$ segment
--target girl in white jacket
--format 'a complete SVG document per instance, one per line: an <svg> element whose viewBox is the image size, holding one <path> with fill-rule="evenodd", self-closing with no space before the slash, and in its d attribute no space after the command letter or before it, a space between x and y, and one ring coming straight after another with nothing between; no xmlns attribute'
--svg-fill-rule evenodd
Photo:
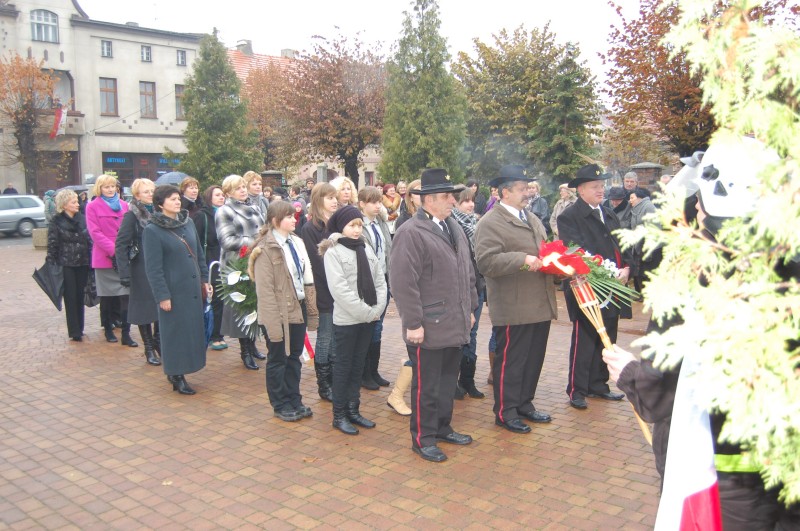
<svg viewBox="0 0 800 531"><path fill-rule="evenodd" d="M333 317L335 349L337 357L333 373L333 426L346 434L355 435L359 431L353 424L366 428L373 428L375 423L363 417L359 412L361 378L367 352L372 336L375 323L380 317L386 305L387 297L387 287L382 268L372 249L361 239L362 225L362 213L356 208L347 204L335 212L327 222L331 236L320 244L320 253L323 257L328 286L334 301Z"/></svg>

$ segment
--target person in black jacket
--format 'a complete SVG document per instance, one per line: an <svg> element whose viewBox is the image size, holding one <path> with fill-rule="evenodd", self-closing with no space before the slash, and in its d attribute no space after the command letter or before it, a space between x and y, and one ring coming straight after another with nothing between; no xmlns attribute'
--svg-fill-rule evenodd
<svg viewBox="0 0 800 531"><path fill-rule="evenodd" d="M326 181L314 185L308 207L311 218L301 229L301 234L311 266L316 292L319 321L316 339L314 364L317 380L319 397L332 402L333 366L335 359L333 336L333 299L328 287L323 260L318 248L319 244L330 236L327 226L327 221L338 208L337 189Z"/></svg>
<svg viewBox="0 0 800 531"><path fill-rule="evenodd" d="M623 253L613 232L620 228L620 221L612 210L601 206L604 193L604 183L610 176L603 173L597 164L589 164L579 169L575 178L569 184L569 188L576 188L579 197L574 205L564 211L557 220L559 236L568 245L578 245L589 253L614 261L620 270L620 282L627 283L630 272L630 251ZM571 405L578 409L587 409L586 397L621 400L624 395L611 392L607 383L609 376L607 367L602 358L602 343L596 330L580 309L572 292L566 285L564 291L569 317L573 324L573 329L570 353L568 385L566 389ZM631 307L623 305L620 309L609 303L601 312L611 342L616 342L619 317L632 318Z"/></svg>
<svg viewBox="0 0 800 531"><path fill-rule="evenodd" d="M191 216L196 228L206 258L206 262L209 268L209 283L214 287L218 285L220 273L219 263L221 252L216 230L215 217L216 210L225 203L225 195L219 185L212 185L203 192L203 206ZM221 332L222 315L224 303L220 294L220 290L215 289L212 296L211 306L213 313L213 326L210 341L211 350L222 350L229 348ZM217 262L216 267L210 267L213 262Z"/></svg>
<svg viewBox="0 0 800 531"><path fill-rule="evenodd" d="M153 209L153 195L156 186L150 179L136 179L131 186L131 191L134 197L129 204L129 209L124 216L115 243L115 254L121 284L130 289L128 303L127 322L137 325L141 336L147 363L155 366L162 364L156 352L160 352L160 338L158 324L158 308L147 277L141 252L142 247L142 237L145 227L149 224Z"/></svg>
<svg viewBox="0 0 800 531"><path fill-rule="evenodd" d="M62 266L64 279L64 307L69 337L74 341L82 341L84 326L84 290L87 282L89 270L91 241L87 230L84 216L80 212L80 207L77 195L74 191L66 189L55 195L56 214L48 226L47 253L46 262Z"/></svg>

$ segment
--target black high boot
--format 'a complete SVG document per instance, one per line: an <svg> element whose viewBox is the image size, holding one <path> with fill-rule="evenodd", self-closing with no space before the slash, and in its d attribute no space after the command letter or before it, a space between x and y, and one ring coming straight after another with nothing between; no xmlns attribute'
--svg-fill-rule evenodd
<svg viewBox="0 0 800 531"><path fill-rule="evenodd" d="M343 405L338 406L334 403L333 408L333 417L332 426L335 428L348 435L357 435L359 431L348 419Z"/></svg>
<svg viewBox="0 0 800 531"><path fill-rule="evenodd" d="M314 365L317 381L319 395L323 400L330 401L333 399L332 389L328 382L331 369L331 363L322 364L315 361Z"/></svg>
<svg viewBox="0 0 800 531"><path fill-rule="evenodd" d="M176 375L174 376L168 376L168 380L172 383L173 390L185 395L192 395L197 394L189 385L186 381L184 375Z"/></svg>
<svg viewBox="0 0 800 531"><path fill-rule="evenodd" d="M347 403L346 411L347 419L353 424L366 428L374 428L376 424L362 416L359 411L360 403L359 401L355 401Z"/></svg>
<svg viewBox="0 0 800 531"><path fill-rule="evenodd" d="M462 358L460 368L460 373L458 385L463 390L472 398L480 399L485 398L485 395L476 388L475 385L474 377L476 369L476 363L463 356Z"/></svg>
<svg viewBox="0 0 800 531"><path fill-rule="evenodd" d="M257 345L255 340L253 340L252 343L251 353L254 359L265 360L268 358L258 350ZM267 337L266 327L263 325L259 325L259 327L262 332L264 338L268 338Z"/></svg>
<svg viewBox="0 0 800 531"><path fill-rule="evenodd" d="M158 321L153 322L153 347L158 356L162 357L161 347L160 340L160 326Z"/></svg>
<svg viewBox="0 0 800 531"><path fill-rule="evenodd" d="M153 342L152 328L150 324L138 326L143 343L146 360L148 364L156 366L161 365L161 362L154 349Z"/></svg>
<svg viewBox="0 0 800 531"><path fill-rule="evenodd" d="M372 355L375 343L370 343L370 345L366 355L362 376L361 386L366 389L371 390L378 390L380 387L373 377L372 363L373 361L373 355Z"/></svg>
<svg viewBox="0 0 800 531"><path fill-rule="evenodd" d="M247 369L252 370L259 370L259 366L255 362L252 356L251 351L251 340L248 338L239 338L240 346L240 355L244 365Z"/></svg>
<svg viewBox="0 0 800 531"><path fill-rule="evenodd" d="M139 347L138 343L131 338L130 334L131 324L127 320L127 312L124 312L123 322L122 326L121 341L122 345L125 345L131 347Z"/></svg>
<svg viewBox="0 0 800 531"><path fill-rule="evenodd" d="M106 341L112 343L119 342L114 333L114 324L112 314L112 305L113 297L104 297L106 296L100 298L100 305L101 325L104 329Z"/></svg>
<svg viewBox="0 0 800 531"><path fill-rule="evenodd" d="M371 371L372 379L381 387L390 385L390 382L386 380L378 373L378 369L381 356L381 341L370 344L370 350L368 354L372 356L371 367Z"/></svg>

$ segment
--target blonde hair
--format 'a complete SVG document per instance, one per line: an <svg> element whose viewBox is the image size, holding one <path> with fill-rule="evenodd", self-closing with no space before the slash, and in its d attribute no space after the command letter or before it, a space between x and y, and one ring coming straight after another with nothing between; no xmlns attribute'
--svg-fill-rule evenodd
<svg viewBox="0 0 800 531"><path fill-rule="evenodd" d="M76 193L72 190L68 189L65 189L58 192L55 197L54 200L56 208L56 212L59 213L63 212L65 206L74 198L78 197Z"/></svg>
<svg viewBox="0 0 800 531"><path fill-rule="evenodd" d="M140 178L135 180L134 180L131 186L131 192L134 198L138 199L138 195L142 188L149 185L155 188L155 184L152 180L145 178Z"/></svg>
<svg viewBox="0 0 800 531"><path fill-rule="evenodd" d="M337 200L340 192L343 190L345 186L349 185L351 191L351 195L350 200L348 204L356 206L358 201L357 197L358 191L356 187L351 179L345 176L339 176L329 182L337 191Z"/></svg>
<svg viewBox="0 0 800 531"><path fill-rule="evenodd" d="M310 201L308 208L311 215L311 221L318 226L324 227L327 221L324 211L324 199L332 195L335 197L338 194L336 188L329 183L325 182L321 182L314 185L311 192Z"/></svg>
<svg viewBox="0 0 800 531"><path fill-rule="evenodd" d="M92 191L94 196L102 196L102 187L111 184L117 185L117 180L115 177L105 174L98 176L95 182Z"/></svg>
<svg viewBox="0 0 800 531"><path fill-rule="evenodd" d="M260 174L254 171L250 170L245 173L243 177L245 183L247 187L255 180L259 180L263 185L263 180Z"/></svg>
<svg viewBox="0 0 800 531"><path fill-rule="evenodd" d="M228 176L223 180L221 188L223 192L226 196L230 196L236 189L243 185L247 186L247 185L243 177L238 175L233 174Z"/></svg>
<svg viewBox="0 0 800 531"><path fill-rule="evenodd" d="M413 194L411 194L411 190L413 190L421 188L421 181L422 180L418 179L411 182L407 185L407 190L406 194L404 198L405 205L408 213L412 216L416 213L417 207L414 203L412 199Z"/></svg>

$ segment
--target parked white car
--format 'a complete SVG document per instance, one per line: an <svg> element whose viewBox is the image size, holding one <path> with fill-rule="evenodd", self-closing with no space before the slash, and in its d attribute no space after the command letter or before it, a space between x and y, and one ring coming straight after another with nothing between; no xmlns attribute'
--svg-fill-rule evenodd
<svg viewBox="0 0 800 531"><path fill-rule="evenodd" d="M31 195L0 195L0 231L7 235L18 233L22 236L29 237L35 228L48 226L45 215L45 206L43 202L39 197Z"/></svg>

